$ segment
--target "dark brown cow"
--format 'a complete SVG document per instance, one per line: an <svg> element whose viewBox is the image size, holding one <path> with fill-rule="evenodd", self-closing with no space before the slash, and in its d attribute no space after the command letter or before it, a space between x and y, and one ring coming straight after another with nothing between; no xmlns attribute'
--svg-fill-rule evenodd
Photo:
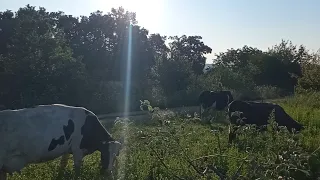
<svg viewBox="0 0 320 180"><path fill-rule="evenodd" d="M219 111L223 110L227 107L229 103L233 101L233 97L230 91L216 91L218 92L210 91L203 91L199 96L198 100L200 104L200 118L202 118L202 111L206 111L210 108L213 108Z"/></svg>
<svg viewBox="0 0 320 180"><path fill-rule="evenodd" d="M274 109L274 117L279 126L286 126L289 131L292 131L293 127L297 131L304 129L303 125L299 123L294 120L286 113L282 107L276 104L270 103L248 102L243 101L235 100L228 105L228 116L230 120L230 124L239 125L250 124L254 124L260 127L268 124L269 117ZM229 139L229 144L235 137L235 128L233 131L230 126ZM240 112L240 117L233 112L237 112L236 111ZM238 121L239 117L243 121Z"/></svg>

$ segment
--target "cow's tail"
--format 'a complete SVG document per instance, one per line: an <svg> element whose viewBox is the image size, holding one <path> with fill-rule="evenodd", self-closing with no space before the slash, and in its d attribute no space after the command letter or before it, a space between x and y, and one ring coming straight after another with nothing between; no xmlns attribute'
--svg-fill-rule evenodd
<svg viewBox="0 0 320 180"><path fill-rule="evenodd" d="M236 132L237 128L233 126L233 124L231 115L233 111L232 107L230 107L234 105L233 104L232 102L228 104L227 108L226 112L227 110L227 116L229 120L228 136L228 144L231 144L235 138L236 136Z"/></svg>

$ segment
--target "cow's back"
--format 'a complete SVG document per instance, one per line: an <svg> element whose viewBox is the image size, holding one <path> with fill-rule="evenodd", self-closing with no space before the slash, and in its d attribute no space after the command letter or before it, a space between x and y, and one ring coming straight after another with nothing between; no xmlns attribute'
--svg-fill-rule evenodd
<svg viewBox="0 0 320 180"><path fill-rule="evenodd" d="M21 155L28 155L26 158L28 161L43 161L62 154L66 147L59 146L59 139L62 140L61 136L65 134L64 130L64 126L67 128L69 120L72 120L73 134L80 134L80 128L83 124L85 119L83 119L85 113L83 108L73 107L61 105L40 105L33 108L29 108L16 110L6 110L0 112L0 142L3 147L7 147L0 153L2 158L4 154L8 159L10 156ZM53 139L57 140L54 150L50 151L49 149ZM70 136L69 141L73 138ZM69 143L64 143L65 146ZM44 158L42 160L38 157Z"/></svg>
<svg viewBox="0 0 320 180"><path fill-rule="evenodd" d="M220 91L216 93L215 94L215 98L217 102L216 107L217 110L222 110L228 106L228 104L232 102L233 101L233 97L230 91Z"/></svg>
<svg viewBox="0 0 320 180"><path fill-rule="evenodd" d="M206 108L210 107L215 100L213 96L214 92L210 91L202 91L198 98L198 102L204 107L202 108Z"/></svg>
<svg viewBox="0 0 320 180"><path fill-rule="evenodd" d="M268 118L270 117L272 112L274 113L275 119L277 119L279 115L279 111L280 112L284 111L282 107L277 104L271 103L252 102L251 102L249 103L252 105L254 112L256 112L257 115L261 117Z"/></svg>
<svg viewBox="0 0 320 180"><path fill-rule="evenodd" d="M275 104L265 103L247 102L238 100L234 100L236 101L231 102L228 107L229 117L231 117L231 113L237 111L239 111L243 113L243 116L247 119L244 119L245 123L250 124L263 125L267 124L268 119L270 114L275 107Z"/></svg>

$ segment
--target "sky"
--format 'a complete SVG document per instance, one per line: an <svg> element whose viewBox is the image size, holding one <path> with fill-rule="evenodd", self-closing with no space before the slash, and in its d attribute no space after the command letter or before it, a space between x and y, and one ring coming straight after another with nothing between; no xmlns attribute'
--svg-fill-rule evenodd
<svg viewBox="0 0 320 180"><path fill-rule="evenodd" d="M56 0L52 1L34 0L4 0L0 2L0 11L9 10L17 11L21 7L28 5L45 7L49 11L61 11L74 16L78 16L82 15L89 16L91 12L99 10L105 13L110 12L111 8L123 7L127 10L135 12L138 20L138 25L145 27L151 33L159 33L166 36L183 35L201 35L204 43L212 48L212 54L206 55L207 63L211 63L216 53L222 52L232 48L240 48L246 45L256 47L262 50L266 50L270 47L281 42L282 39L287 40L291 40L293 44L299 45L302 44L312 51L317 51L320 47L320 0L217 0L89 0L79 0L75 1L67 0Z"/></svg>

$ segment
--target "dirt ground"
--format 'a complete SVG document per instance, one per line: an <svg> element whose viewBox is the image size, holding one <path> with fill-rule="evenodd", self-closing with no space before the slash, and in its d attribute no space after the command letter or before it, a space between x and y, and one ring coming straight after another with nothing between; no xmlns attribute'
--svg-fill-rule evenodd
<svg viewBox="0 0 320 180"><path fill-rule="evenodd" d="M186 115L188 114L192 116L193 116L195 112L199 115L200 110L199 106L185 106L183 107L170 108L164 109L160 109L159 114L160 112L161 116L168 117L174 116L178 114L182 115ZM135 111L133 112L129 112L128 114L128 118L132 121L140 123L146 123L151 120L151 113L150 113L146 111ZM121 118L124 117L124 113L112 113L108 114L104 114L98 115L98 116L101 121L106 127L108 129L112 128L114 122L117 118L117 117ZM216 118L221 120L222 119L223 122L218 122L221 123L227 123L227 119L226 121L225 118L221 118L221 117L226 115L222 112L213 112L213 113ZM269 100L264 100L264 102L270 102L279 101L282 99L267 99ZM259 100L255 101L258 102L262 102Z"/></svg>
<svg viewBox="0 0 320 180"><path fill-rule="evenodd" d="M160 109L160 111L156 112L161 114L161 116L168 117L174 116L178 114L182 114L185 115L189 114L189 115L193 116L195 112L198 114L199 114L199 106L187 106L185 107L181 107L166 109ZM141 123L144 122L151 120L151 113L144 111L137 111L133 112L129 112L128 114L128 118L132 121ZM109 114L104 114L98 115L98 116L101 121L107 128L107 129L111 128L114 122L117 118L117 117L121 118L125 116L124 115L123 113L111 113Z"/></svg>

